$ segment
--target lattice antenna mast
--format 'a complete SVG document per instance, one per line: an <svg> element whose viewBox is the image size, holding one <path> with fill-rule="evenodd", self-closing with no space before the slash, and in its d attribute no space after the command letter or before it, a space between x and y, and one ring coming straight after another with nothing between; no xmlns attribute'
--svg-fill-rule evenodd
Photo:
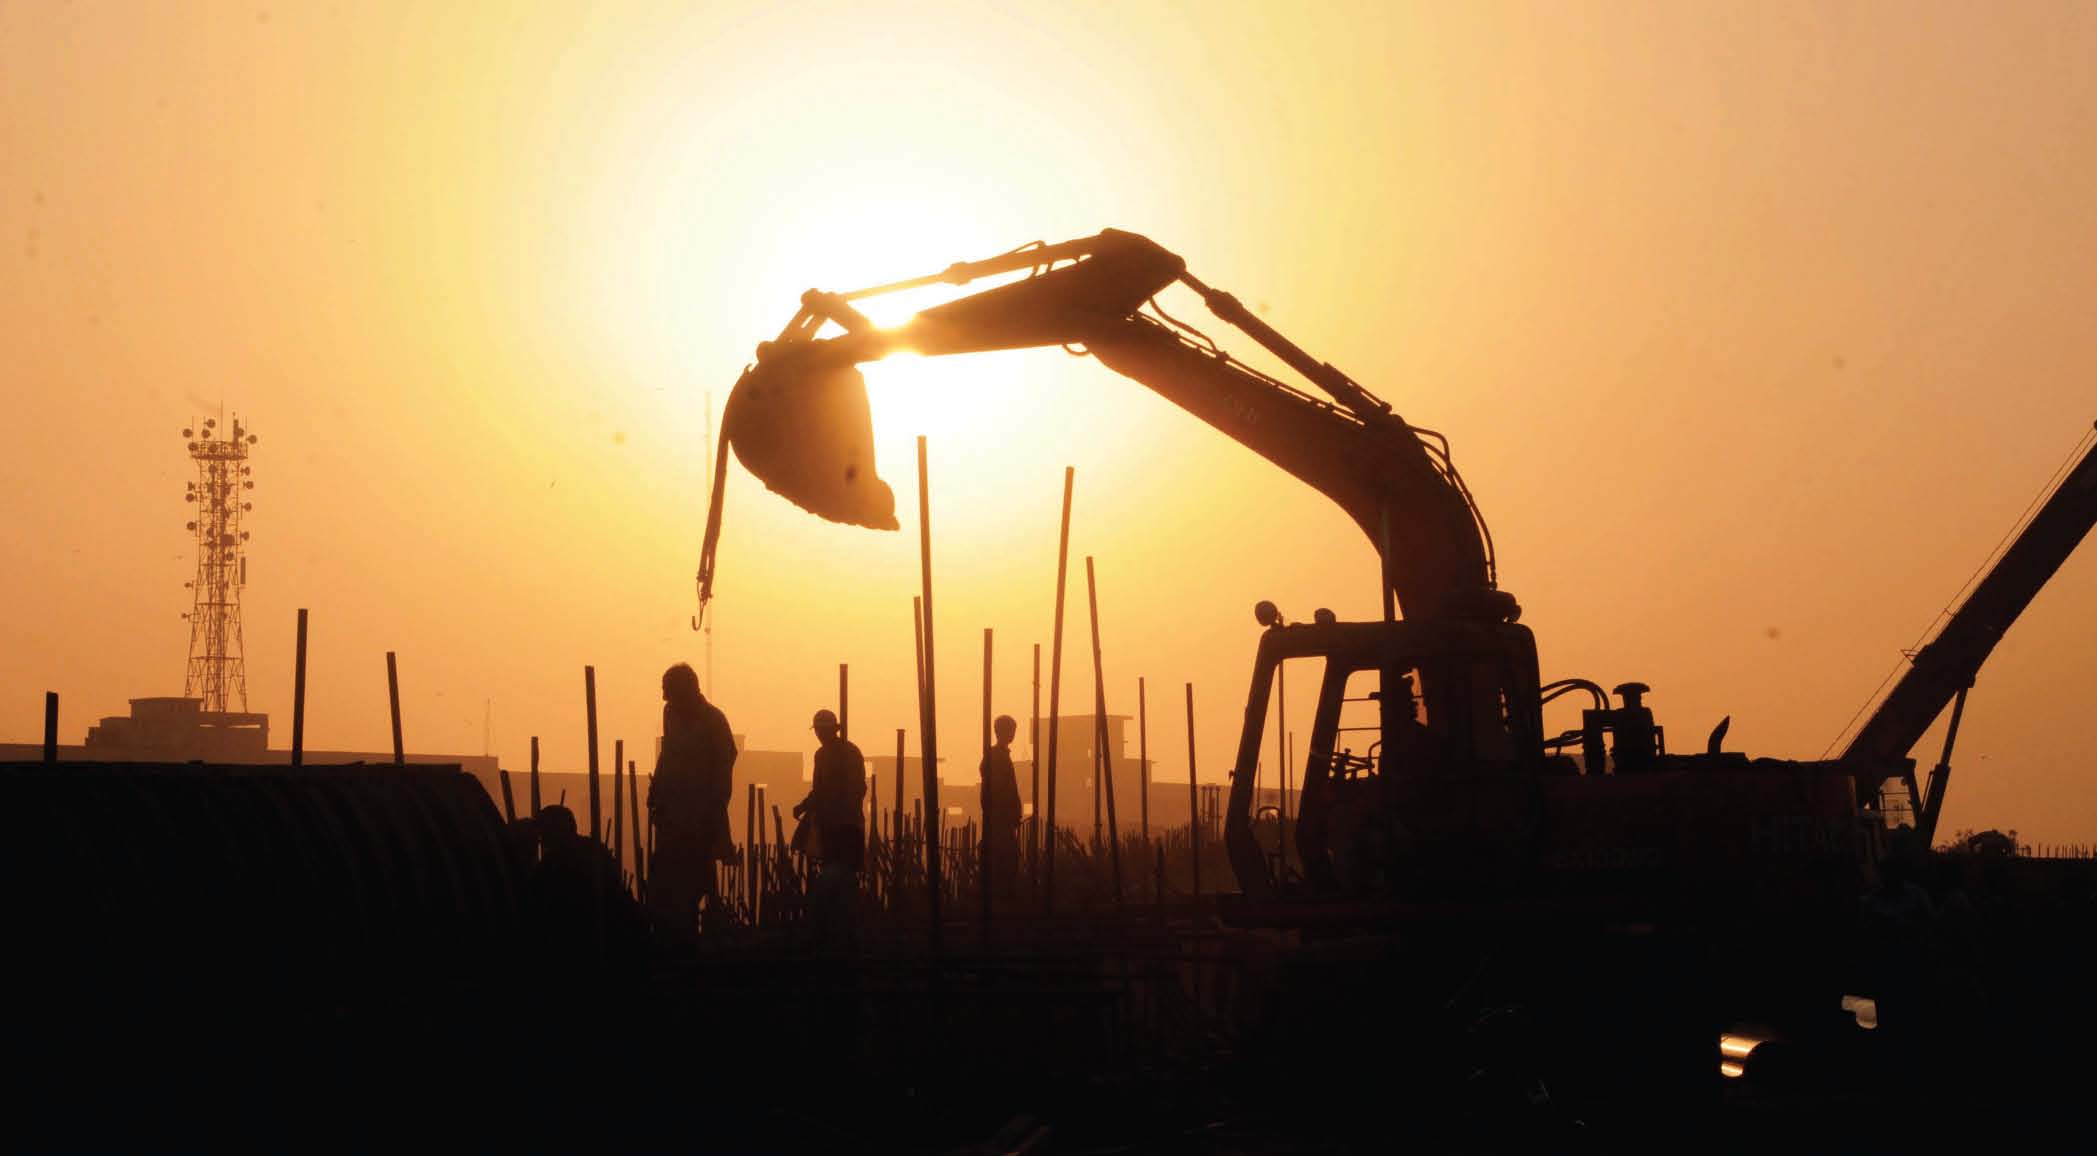
<svg viewBox="0 0 2097 1156"><path fill-rule="evenodd" d="M252 510L249 454L257 439L235 415L228 430L212 417L182 432L198 475L189 485L184 499L197 507L194 520L187 523L197 542L192 611L185 615L191 627L184 695L202 699L203 712L247 711L240 598L245 582L243 514Z"/></svg>

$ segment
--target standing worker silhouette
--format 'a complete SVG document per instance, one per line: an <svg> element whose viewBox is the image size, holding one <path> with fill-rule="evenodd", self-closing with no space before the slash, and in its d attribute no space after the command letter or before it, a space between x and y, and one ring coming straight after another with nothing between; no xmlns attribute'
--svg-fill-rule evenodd
<svg viewBox="0 0 2097 1156"><path fill-rule="evenodd" d="M738 754L729 723L722 711L703 697L693 668L681 663L668 668L661 679L664 702L663 736L647 804L658 835L648 881L648 899L665 923L682 931L693 930L696 909L704 899L711 922L725 913L716 888L716 864L733 853L727 807L733 795L732 768Z"/></svg>
<svg viewBox="0 0 2097 1156"><path fill-rule="evenodd" d="M849 950L853 944L858 875L862 867L865 837L861 808L866 792L866 773L861 750L841 735L838 719L831 710L816 711L812 727L821 745L814 758L811 790L792 812L813 827L815 836L809 854L820 861L820 870L811 888L810 904L813 929L820 945Z"/></svg>
<svg viewBox="0 0 2097 1156"><path fill-rule="evenodd" d="M979 804L993 884L1001 891L1009 891L1016 882L1019 853L1018 829L1024 818L1010 746L1016 733L1016 720L1008 715L999 715L992 725L996 743L986 751L980 767L981 778Z"/></svg>

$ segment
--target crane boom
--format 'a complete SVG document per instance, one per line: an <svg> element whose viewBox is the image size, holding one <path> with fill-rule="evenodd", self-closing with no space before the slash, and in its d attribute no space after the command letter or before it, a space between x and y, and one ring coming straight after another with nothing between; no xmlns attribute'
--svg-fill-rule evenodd
<svg viewBox="0 0 2097 1156"><path fill-rule="evenodd" d="M1930 642L1915 652L1909 667L1861 727L1841 755L1841 761L1855 770L1859 799L1873 798L1893 768L1905 765L1910 751L1949 703L1971 685L1979 669L2004 634L2097 522L2097 442L2093 440L2017 537ZM1931 794L1941 799L1941 786Z"/></svg>
<svg viewBox="0 0 2097 1156"><path fill-rule="evenodd" d="M1187 274L1183 260L1142 236L1109 229L1092 238L1024 249L921 278L840 294L811 291L777 340L762 345L730 396L721 439L769 487L820 516L855 524L894 529L893 497L872 471L871 428L856 365L902 350L936 355L1079 344L1102 364L1146 386L1324 494L1349 514L1379 551L1385 585L1413 618L1479 617L1513 622L1520 608L1497 584L1489 534L1438 436L1416 429L1330 364L1315 360L1224 293ZM1331 399L1319 398L1252 369L1168 317L1143 312L1158 292L1177 282L1195 290L1218 316L1248 333ZM893 329L876 327L850 303L870 295L942 283L955 284L1024 269L1031 275L927 309ZM718 464L699 579L702 607L709 596L721 519L721 468ZM828 322L845 330L835 337L816 336Z"/></svg>

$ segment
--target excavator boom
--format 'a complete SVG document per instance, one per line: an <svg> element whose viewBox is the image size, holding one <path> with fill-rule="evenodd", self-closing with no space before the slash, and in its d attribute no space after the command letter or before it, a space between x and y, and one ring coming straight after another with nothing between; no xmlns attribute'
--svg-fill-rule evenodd
<svg viewBox="0 0 2097 1156"><path fill-rule="evenodd" d="M1329 364L1317 361L1245 309L1236 299L1188 275L1183 260L1139 235L1109 229L1093 238L1019 250L924 277L837 295L811 291L778 339L764 344L730 396L721 439L770 488L822 517L877 528L895 528L893 495L872 469L872 437L859 365L901 350L937 355L1048 346L1079 346L1105 365L1145 385L1329 497L1352 517L1379 551L1385 586L1412 618L1477 617L1512 622L1520 609L1497 585L1489 535L1440 438L1408 425L1385 404ZM1176 282L1190 287L1219 316L1252 336L1327 396L1321 399L1252 369L1153 306L1155 295ZM923 311L898 327L876 328L851 302L873 295L941 283L957 284L1024 270L1030 275ZM711 593L726 453L719 456L699 579L702 607ZM834 337L817 335L830 323L844 330Z"/></svg>

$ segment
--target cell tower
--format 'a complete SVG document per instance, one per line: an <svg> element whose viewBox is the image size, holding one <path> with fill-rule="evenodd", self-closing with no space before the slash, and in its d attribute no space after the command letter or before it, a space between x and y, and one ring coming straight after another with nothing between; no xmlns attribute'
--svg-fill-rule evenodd
<svg viewBox="0 0 2097 1156"><path fill-rule="evenodd" d="M249 535L242 528L243 514L253 508L246 492L253 489L248 462L250 447L258 441L235 415L228 434L214 418L182 431L197 469L197 479L189 483L185 500L197 506L195 519L187 524L196 538L196 572L192 587L191 631L184 696L201 699L203 712L247 711L240 595L245 583L244 544Z"/></svg>

